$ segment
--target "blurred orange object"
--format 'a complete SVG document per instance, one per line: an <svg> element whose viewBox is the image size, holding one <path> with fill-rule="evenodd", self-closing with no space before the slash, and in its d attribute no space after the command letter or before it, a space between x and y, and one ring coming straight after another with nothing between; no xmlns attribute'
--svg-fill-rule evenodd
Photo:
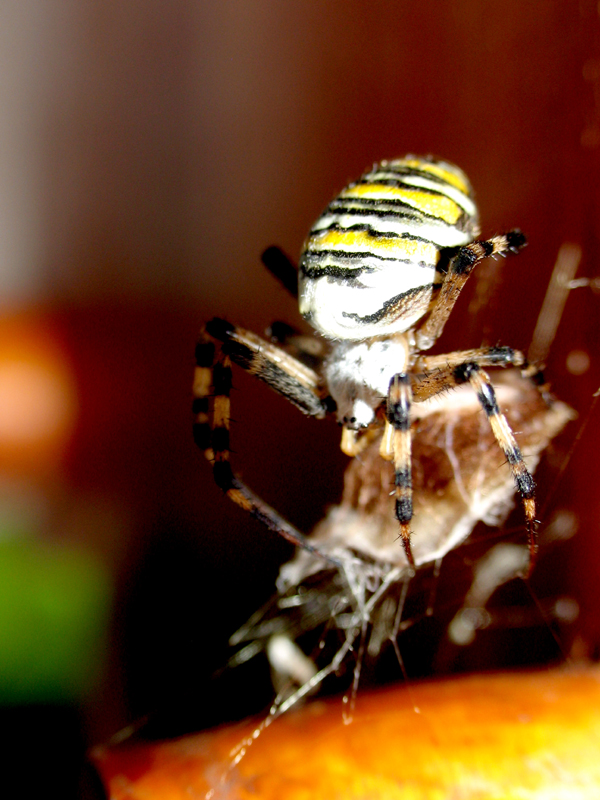
<svg viewBox="0 0 600 800"><path fill-rule="evenodd" d="M339 799L466 800L597 798L600 793L600 668L591 667L464 677L389 688L371 693L359 693L353 722L343 724L341 700L316 701L299 710L280 717L255 740L237 766L232 766L232 751L256 730L256 723L244 723L165 742L96 747L91 756L111 800L187 800L204 797L267 800L324 800Z"/></svg>
<svg viewBox="0 0 600 800"><path fill-rule="evenodd" d="M55 470L57 457L62 454L71 436L77 418L77 397L74 376L66 354L50 320L33 312L0 316L0 467L11 472L22 470L28 474Z"/></svg>

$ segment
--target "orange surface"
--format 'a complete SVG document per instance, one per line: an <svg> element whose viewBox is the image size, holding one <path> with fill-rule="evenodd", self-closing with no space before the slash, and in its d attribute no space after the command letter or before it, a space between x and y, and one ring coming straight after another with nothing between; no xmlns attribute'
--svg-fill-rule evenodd
<svg viewBox="0 0 600 800"><path fill-rule="evenodd" d="M341 700L315 701L299 711L280 717L254 742L237 766L232 766L231 750L255 730L255 722L231 726L166 742L96 748L91 755L112 800L189 800L206 796L263 800L378 799L431 800L561 800L600 797L600 669L594 667L468 677L402 686L371 693L359 693L353 722L343 724Z"/></svg>

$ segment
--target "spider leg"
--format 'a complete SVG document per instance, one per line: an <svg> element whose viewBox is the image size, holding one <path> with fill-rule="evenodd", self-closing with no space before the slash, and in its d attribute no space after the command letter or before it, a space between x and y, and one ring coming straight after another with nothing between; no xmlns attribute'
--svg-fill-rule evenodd
<svg viewBox="0 0 600 800"><path fill-rule="evenodd" d="M416 360L413 371L418 374L418 381L413 387L413 396L416 403L427 399L458 384L454 372L457 366L467 363L473 363L481 367L519 367L523 377L532 381L546 400L549 388L545 382L542 369L536 365L529 363L522 352L506 346L499 346L460 351L434 356L421 356Z"/></svg>
<svg viewBox="0 0 600 800"><path fill-rule="evenodd" d="M274 343L283 345L295 357L310 367L318 365L325 354L325 342L313 336L306 336L286 323L277 321L273 323L266 333ZM289 256L278 246L270 246L261 254L261 261L266 268L282 285L294 299L298 299L298 268Z"/></svg>
<svg viewBox="0 0 600 800"><path fill-rule="evenodd" d="M294 298L298 298L298 274L297 267L282 249L277 246L270 246L262 253L261 258L263 264L267 269L283 286Z"/></svg>
<svg viewBox="0 0 600 800"><path fill-rule="evenodd" d="M487 240L474 241L461 247L451 260L448 269L437 298L429 315L425 322L416 333L416 343L418 348L422 350L429 349L439 337L460 293L473 269L484 259L490 256L498 254L503 255L509 252L516 252L526 244L526 240L523 234L516 229L504 234L499 235Z"/></svg>
<svg viewBox="0 0 600 800"><path fill-rule="evenodd" d="M405 373L399 373L392 378L389 388L387 406L387 419L386 432L382 441L382 447L387 447L391 444L395 473L395 512L400 525L402 541L407 558L411 566L415 566L410 543L410 524L413 514L412 491L411 443L410 420L410 411L412 394L409 375Z"/></svg>
<svg viewBox="0 0 600 800"><path fill-rule="evenodd" d="M532 476L525 465L523 457L508 423L498 406L494 389L486 372L474 361L467 361L446 372L447 381L446 388L469 383L476 392L479 402L488 419L495 438L505 455L523 505L526 521L529 551L529 568L527 577L531 574L536 558L538 548L535 512L536 514L535 484Z"/></svg>
<svg viewBox="0 0 600 800"><path fill-rule="evenodd" d="M269 361L257 342L266 348L277 349L256 337L221 320L212 320L201 333L196 349L196 366L193 388L194 438L197 445L213 465L213 475L216 483L232 501L263 523L266 527L282 536L293 544L310 552L337 566L338 562L313 546L302 533L284 519L233 473L230 462L230 441L229 430L232 375L231 362L239 363L307 413L324 416L326 407L315 392L310 403L307 399L311 392L305 383L288 373L286 382L282 379L283 367ZM296 372L307 379L307 368L298 363ZM280 362L288 364L285 358L295 360L281 350ZM209 412L209 399L213 395L212 420ZM253 350L246 342L250 341L257 347ZM228 342L234 345L230 351L227 347ZM318 377L313 373L316 387Z"/></svg>
<svg viewBox="0 0 600 800"><path fill-rule="evenodd" d="M324 395L321 378L317 372L274 344L270 343L253 333L233 325L226 320L215 318L205 325L204 334L208 339L221 344L222 351L236 364L267 384L272 389L283 396L307 415L323 418L332 408L332 399Z"/></svg>

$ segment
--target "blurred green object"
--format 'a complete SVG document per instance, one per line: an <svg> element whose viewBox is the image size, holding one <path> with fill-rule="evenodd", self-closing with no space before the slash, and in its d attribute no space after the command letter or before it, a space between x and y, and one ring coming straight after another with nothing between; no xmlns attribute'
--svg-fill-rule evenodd
<svg viewBox="0 0 600 800"><path fill-rule="evenodd" d="M34 538L12 539L0 542L0 704L7 705L38 703L67 703L82 700L95 685L101 674L106 655L106 641L112 593L112 587L108 572L98 559L84 550L58 544L49 544Z"/></svg>

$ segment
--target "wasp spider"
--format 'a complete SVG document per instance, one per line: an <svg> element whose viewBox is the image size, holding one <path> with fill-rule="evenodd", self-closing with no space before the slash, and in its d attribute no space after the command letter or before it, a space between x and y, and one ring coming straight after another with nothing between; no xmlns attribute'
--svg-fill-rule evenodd
<svg viewBox="0 0 600 800"><path fill-rule="evenodd" d="M457 166L438 160L410 156L378 164L334 198L310 231L300 259L299 273L280 251L270 247L262 261L298 297L300 313L326 341L294 336L288 326L274 326L270 342L219 318L205 325L196 349L197 364L194 387L195 439L213 465L215 480L230 498L272 529L300 547L334 562L262 501L232 471L229 459L229 417L232 362L255 375L305 413L320 418L334 413L343 428L341 446L346 455L357 456L379 437L379 455L393 464L395 476L395 512L406 559L414 566L411 544L412 494L411 436L412 406L461 385L470 385L489 422L494 438L503 452L524 506L531 568L537 551L535 486L510 427L499 407L486 367L514 367L541 384L540 374L528 365L522 353L509 347L485 347L432 356L423 355L437 340L468 277L484 258L518 251L527 241L518 229L485 240L479 239L478 214L469 180Z"/></svg>

